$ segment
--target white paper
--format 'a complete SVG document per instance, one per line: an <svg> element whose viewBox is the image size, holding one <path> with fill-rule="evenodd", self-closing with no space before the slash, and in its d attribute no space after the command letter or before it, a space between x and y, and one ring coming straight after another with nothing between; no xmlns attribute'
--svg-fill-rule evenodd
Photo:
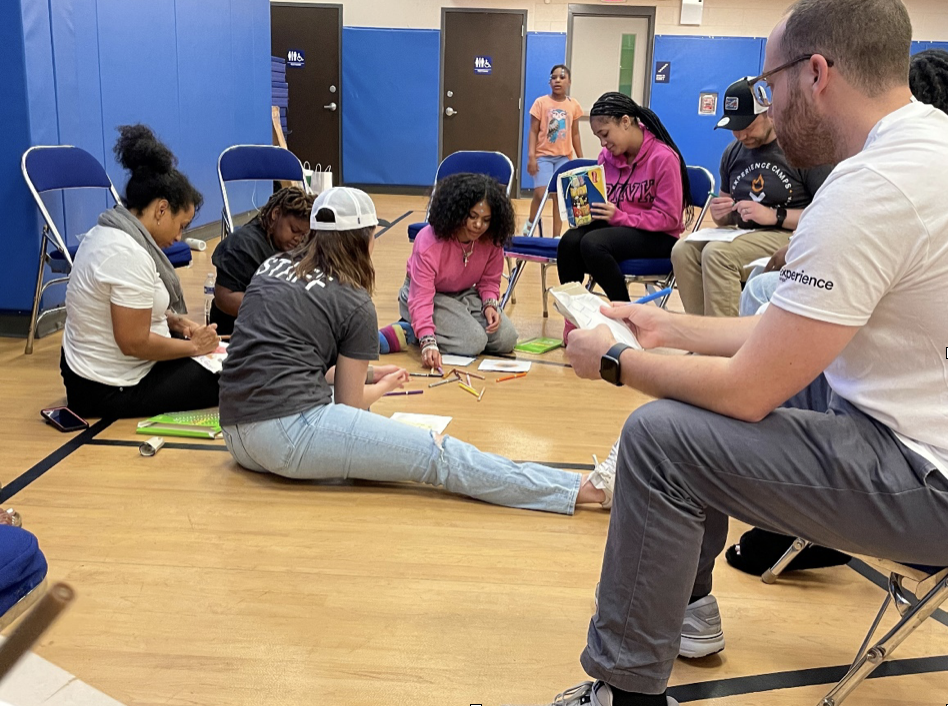
<svg viewBox="0 0 948 706"><path fill-rule="evenodd" d="M449 416L430 415L411 413L397 412L392 414L391 419L406 424L438 433L443 433L453 418Z"/></svg>
<svg viewBox="0 0 948 706"><path fill-rule="evenodd" d="M732 242L739 237L745 234L753 232L753 229L741 229L727 227L723 228L711 228L699 230L689 235L686 239L693 242Z"/></svg>
<svg viewBox="0 0 948 706"><path fill-rule="evenodd" d="M600 310L605 302L600 298L586 290L581 284L575 282L552 288L550 292L554 299L554 306L560 313L574 325L582 329L592 329L603 323L608 327L617 341L641 350L641 346L630 329L622 323L604 316Z"/></svg>
<svg viewBox="0 0 948 706"><path fill-rule="evenodd" d="M441 356L442 366L461 367L466 367L475 361L477 357L471 357L447 354Z"/></svg>
<svg viewBox="0 0 948 706"><path fill-rule="evenodd" d="M752 270L757 267L765 267L769 262L771 258L769 257L762 257L744 265L744 269Z"/></svg>
<svg viewBox="0 0 948 706"><path fill-rule="evenodd" d="M229 344L226 342L221 342L215 351L206 355L193 357L192 359L204 367L212 373L219 374L222 370L223 363L227 356L227 348Z"/></svg>
<svg viewBox="0 0 948 706"><path fill-rule="evenodd" d="M516 373L528 372L531 368L531 362L524 360L509 360L485 359L478 367L479 371L493 372Z"/></svg>

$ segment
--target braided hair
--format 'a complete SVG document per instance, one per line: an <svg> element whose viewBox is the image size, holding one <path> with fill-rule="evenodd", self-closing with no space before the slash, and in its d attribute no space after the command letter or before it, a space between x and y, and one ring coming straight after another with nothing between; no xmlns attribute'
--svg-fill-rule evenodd
<svg viewBox="0 0 948 706"><path fill-rule="evenodd" d="M271 237L272 223L271 214L278 210L282 215L293 216L305 221L309 221L315 196L298 187L287 187L279 190L273 194L253 219L262 228L269 238Z"/></svg>
<svg viewBox="0 0 948 706"><path fill-rule="evenodd" d="M909 80L911 92L920 102L931 105L948 114L948 51L941 49L928 49L911 57Z"/></svg>
<svg viewBox="0 0 948 706"><path fill-rule="evenodd" d="M692 221L694 215L693 202L691 195L690 184L685 161L679 149L657 115L649 109L639 105L629 96L616 92L609 92L601 96L595 103L589 113L590 118L599 117L606 117L611 119L615 122L619 122L623 116L628 116L642 125L660 141L672 148L679 158L683 193L683 209L686 214L686 225Z"/></svg>

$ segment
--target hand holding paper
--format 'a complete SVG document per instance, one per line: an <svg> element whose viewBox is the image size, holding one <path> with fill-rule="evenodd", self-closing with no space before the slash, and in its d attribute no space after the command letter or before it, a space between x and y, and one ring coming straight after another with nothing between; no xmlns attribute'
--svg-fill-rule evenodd
<svg viewBox="0 0 948 706"><path fill-rule="evenodd" d="M624 322L604 315L600 310L604 304L603 300L589 292L579 283L575 282L553 288L549 291L553 294L555 308L568 320L579 329L592 329L602 324L609 328L616 341L622 342L637 349L643 348L632 331Z"/></svg>

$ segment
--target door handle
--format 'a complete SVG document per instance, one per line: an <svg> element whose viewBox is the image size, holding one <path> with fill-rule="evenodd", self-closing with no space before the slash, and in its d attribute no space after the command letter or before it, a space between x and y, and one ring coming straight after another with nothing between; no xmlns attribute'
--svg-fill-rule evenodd
<svg viewBox="0 0 948 706"><path fill-rule="evenodd" d="M445 114L449 117L456 115L458 111L455 110L451 107L447 107L445 111Z"/></svg>
<svg viewBox="0 0 948 706"><path fill-rule="evenodd" d="M331 104L325 105L324 104L324 109L331 111L336 111L337 109L337 104L334 102L329 103Z"/></svg>

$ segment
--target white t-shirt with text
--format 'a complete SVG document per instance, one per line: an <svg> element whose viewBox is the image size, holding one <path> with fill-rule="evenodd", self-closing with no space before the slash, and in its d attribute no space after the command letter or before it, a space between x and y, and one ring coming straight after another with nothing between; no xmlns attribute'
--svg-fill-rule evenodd
<svg viewBox="0 0 948 706"><path fill-rule="evenodd" d="M115 340L111 315L111 304L133 309L151 309L151 332L170 338L166 314L170 303L170 295L158 275L155 264L149 253L129 235L118 229L97 225L82 238L67 287L66 298L67 315L63 339L63 347L68 367L82 378L117 387L136 385L156 363L124 355Z"/></svg>
<svg viewBox="0 0 948 706"><path fill-rule="evenodd" d="M883 118L871 132L862 152L838 164L801 218L771 303L785 310L811 319L860 328L853 339L824 372L833 390L868 415L890 427L903 443L948 475L948 259L948 178L943 166L948 163L948 115L928 105L913 102Z"/></svg>

